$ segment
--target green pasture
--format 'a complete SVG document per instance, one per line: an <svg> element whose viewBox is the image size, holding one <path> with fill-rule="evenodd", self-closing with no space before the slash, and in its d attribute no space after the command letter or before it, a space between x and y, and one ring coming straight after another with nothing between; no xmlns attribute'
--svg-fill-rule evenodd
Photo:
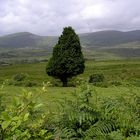
<svg viewBox="0 0 140 140"><path fill-rule="evenodd" d="M124 84L129 83L137 84L139 83L140 75L140 60L125 60L107 61L101 61L88 60L85 64L85 72L82 74L76 77L76 78L80 78L80 80L88 81L90 75L93 74L104 74L105 78L105 83L117 82L126 83ZM29 80L38 83L40 86L45 80L45 82L52 81L52 78L48 76L47 75L45 71L45 70L47 63L35 63L31 64L15 64L8 66L0 66L0 83L3 83L5 80L10 79L15 75L18 74L23 73L28 75Z"/></svg>
<svg viewBox="0 0 140 140"><path fill-rule="evenodd" d="M1 89L1 93L2 93L8 98L8 102L5 104L8 104L12 102L15 96L16 97L23 95L23 93L30 93L30 92L35 96L41 93L41 95L39 98L38 103L43 103L44 105L44 110L46 111L50 110L56 112L57 112L61 101L64 101L69 99L72 100L80 93L81 93L81 89L82 85L81 86L74 88L76 87L45 87L45 91L43 91L43 87L33 87L29 88L14 86L3 86ZM91 86L93 85L88 85L92 93L92 98L90 99L94 102L97 100L107 98L107 99L111 98L113 99L118 97L122 97L130 95L140 95L140 87L132 86L112 86L107 88L101 87Z"/></svg>
<svg viewBox="0 0 140 140"><path fill-rule="evenodd" d="M93 111L97 110L97 112L100 112L103 116L105 113L105 117L102 121L106 118L107 121L113 122L117 123L115 130L113 129L110 134L112 138L116 138L122 140L139 139L139 136L134 133L139 131L139 118L137 115L137 110L139 106L140 86L140 60L131 60L97 61L89 60L84 64L86 65L85 72L70 81L69 83L73 83L78 80L80 84L77 84L76 87L72 86L66 87L62 87L61 84L58 86L53 86L46 83L51 82L60 82L48 76L45 71L46 63L22 64L18 64L7 66L0 66L0 94L2 98L1 103L7 107L7 110L4 110L3 113L9 113L18 114L14 112L17 112L21 107L25 106L27 109L24 111L28 111L27 104L30 103L29 107L29 111L33 112L32 105L35 109L36 106L40 107L38 111L43 112L45 115L43 126L44 124L46 126L45 130L49 130L49 134L53 134L55 138L55 135L53 129L56 128L57 121L61 120L61 115L66 117L62 120L67 128L69 126L65 123L67 120L67 112L69 117L71 116L71 112L74 108L73 115L75 118L74 123L82 117L81 113L75 114L79 105L87 107L91 112L91 106ZM27 74L29 79L31 82L36 81L37 85L31 87L27 87L22 85L18 86L10 85L6 82L14 77L13 76L21 73ZM92 74L104 74L105 80L102 85L96 86L88 82L89 76ZM39 123L34 119L36 121L32 121L29 117L25 126L29 126L26 124L31 124L37 127ZM85 105L86 94L90 97L89 102ZM78 103L78 98L80 102L83 96L83 104ZM114 109L110 112L107 113L103 111L108 111L109 108ZM81 126L88 122L86 119ZM133 132L131 128L136 128L133 135ZM68 118L68 120L68 125L70 121L70 127L72 123ZM6 131L7 130L11 130L11 127L7 127ZM109 127L110 126L107 122L105 126ZM4 120L3 124L7 123L7 120ZM18 118L19 115L15 117L19 120L21 116ZM125 134L129 131L131 135ZM40 120L40 115L36 118ZM104 124L100 126L104 129ZM13 133L9 132L10 137ZM39 130L44 128L40 127ZM89 117L93 119L93 116ZM131 121L131 127L129 126ZM101 116L99 114L98 118ZM14 118L13 116L10 118ZM24 124L24 122L20 125ZM66 132L66 136L68 135ZM28 113L24 114L27 115Z"/></svg>
<svg viewBox="0 0 140 140"><path fill-rule="evenodd" d="M74 95L77 91L82 85L82 84L87 83L90 75L94 73L98 74L102 73L105 77L105 80L102 86L93 86L91 83L90 86L93 91L93 95L101 97L105 97L112 96L110 97L131 93L132 88L136 94L140 94L140 62L139 60L107 61L98 61L88 60L90 61L86 61L85 66L86 64L85 72L69 82L78 81L81 83L75 87L64 87L66 88L59 86L48 86L46 83L50 81L56 81L56 80L48 76L47 75L45 71L46 63L23 64L18 64L7 66L1 66L0 69L0 84L5 83L5 84L2 90L5 94L6 95L20 95L20 93L24 92L24 90L30 91L34 93L39 93L42 89L44 85L46 90L42 100L46 100L48 97L48 101L51 101L51 99L55 99L71 97L74 92ZM7 85L5 81L12 78L15 74L19 74L17 73L24 73L28 75L30 81L34 81L39 84L36 86L31 87L19 86ZM60 83L60 80L56 82ZM42 84L45 83L45 85ZM116 84L111 84L114 83Z"/></svg>

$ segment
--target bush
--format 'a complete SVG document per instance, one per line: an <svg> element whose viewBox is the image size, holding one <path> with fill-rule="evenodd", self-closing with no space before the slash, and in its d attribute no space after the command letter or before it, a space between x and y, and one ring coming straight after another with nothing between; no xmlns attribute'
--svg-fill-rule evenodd
<svg viewBox="0 0 140 140"><path fill-rule="evenodd" d="M91 75L90 75L89 79L89 83L93 83L94 85L98 85L98 84L103 82L105 78L103 74L93 74Z"/></svg>
<svg viewBox="0 0 140 140"><path fill-rule="evenodd" d="M36 86L39 84L37 82L33 81L30 80L28 75L23 73L20 73L15 75L10 79L5 82L9 85L20 86L31 87Z"/></svg>
<svg viewBox="0 0 140 140"><path fill-rule="evenodd" d="M27 74L21 73L14 75L12 79L15 81L20 82L18 81L23 81L27 78Z"/></svg>
<svg viewBox="0 0 140 140"><path fill-rule="evenodd" d="M70 79L68 85L70 87L74 87L79 86L87 82L85 79L78 77L74 77Z"/></svg>
<svg viewBox="0 0 140 140"><path fill-rule="evenodd" d="M44 104L42 103L38 103L37 100L42 96L44 92L37 93L36 95L31 92L25 91L24 91L20 96L12 97L9 103L6 103L10 100L6 97L5 96L5 101L1 102L6 106L4 106L5 108L4 110L0 112L0 140L12 140L10 139L17 140L35 140L33 139L40 140L51 140L53 136L51 132L47 129L44 127L45 123L45 118L44 116L46 115L43 108L44 108ZM1 90L0 92L0 98L1 96ZM1 108L1 104L0 106Z"/></svg>
<svg viewBox="0 0 140 140"><path fill-rule="evenodd" d="M37 83L33 81L26 81L25 83L25 87L30 87L37 86Z"/></svg>
<svg viewBox="0 0 140 140"><path fill-rule="evenodd" d="M61 83L59 79L57 79L51 78L50 81L52 87L61 87Z"/></svg>

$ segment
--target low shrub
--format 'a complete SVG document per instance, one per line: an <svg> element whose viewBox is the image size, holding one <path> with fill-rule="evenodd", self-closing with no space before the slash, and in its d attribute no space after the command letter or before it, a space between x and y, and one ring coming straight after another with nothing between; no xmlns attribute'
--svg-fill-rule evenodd
<svg viewBox="0 0 140 140"><path fill-rule="evenodd" d="M74 77L70 79L69 78L68 86L70 87L74 87L79 86L87 82L85 79L78 77Z"/></svg>
<svg viewBox="0 0 140 140"><path fill-rule="evenodd" d="M14 80L12 81L18 81L16 82L23 81L27 78L27 74L21 73L14 75L12 79Z"/></svg>
<svg viewBox="0 0 140 140"><path fill-rule="evenodd" d="M62 85L59 79L57 79L51 78L50 81L52 87L58 87L62 86Z"/></svg>
<svg viewBox="0 0 140 140"><path fill-rule="evenodd" d="M9 99L5 97L5 101L2 102L5 106L4 110L0 111L0 140L9 140L13 139L14 140L52 140L53 138L52 132L51 132L44 127L45 119L45 113L43 110L44 104L42 103L38 103L37 100L42 96L44 92L41 91L41 92L37 94L33 94L32 92L24 91L23 93L18 96ZM1 92L0 90L0 94L1 96ZM1 109L1 105L0 103L0 107Z"/></svg>
<svg viewBox="0 0 140 140"><path fill-rule="evenodd" d="M103 74L93 74L89 76L89 83L91 83L95 85L98 85L102 83L103 81L104 83L105 78Z"/></svg>
<svg viewBox="0 0 140 140"><path fill-rule="evenodd" d="M40 84L34 81L30 80L30 78L27 74L21 73L15 75L10 79L6 80L6 84L9 85L20 86L31 87L39 85Z"/></svg>
<svg viewBox="0 0 140 140"><path fill-rule="evenodd" d="M33 81L29 81L29 80L25 82L24 85L26 87L30 87L37 86L37 83Z"/></svg>

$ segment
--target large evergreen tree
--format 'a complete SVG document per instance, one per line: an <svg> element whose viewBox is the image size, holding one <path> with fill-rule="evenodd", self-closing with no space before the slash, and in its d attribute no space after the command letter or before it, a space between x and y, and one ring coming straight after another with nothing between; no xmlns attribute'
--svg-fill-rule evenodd
<svg viewBox="0 0 140 140"><path fill-rule="evenodd" d="M63 84L63 86L67 86L68 79L73 77L84 72L84 68L85 68L84 64L84 60L83 55L81 49L80 41L78 36L72 28L73 27L65 27L62 34L59 38L58 42L55 46L53 50L53 54L48 63L47 68L46 66L46 71L49 76L54 76L52 77L57 78L61 80Z"/></svg>

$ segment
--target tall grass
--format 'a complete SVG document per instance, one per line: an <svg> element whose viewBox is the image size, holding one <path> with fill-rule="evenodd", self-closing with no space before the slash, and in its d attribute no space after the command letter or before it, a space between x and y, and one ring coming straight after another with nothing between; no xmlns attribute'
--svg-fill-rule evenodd
<svg viewBox="0 0 140 140"><path fill-rule="evenodd" d="M25 139L29 140L38 139L36 140L47 139L49 140L54 139L61 139L67 140L65 139L73 140L71 139L80 140L87 140L91 139L100 140L135 140L140 139L140 98L139 94L134 92L131 86L128 94L123 94L123 91L120 91L122 96L105 97L99 96L99 94L94 86L83 84L77 91L73 92L71 97L65 96L61 99L57 99L57 101L46 101L42 98L49 96L45 86L37 93L30 92L24 89L20 94L16 94L16 96L4 96L6 95L3 89L4 88L2 85L0 92L0 136L2 140L9 139L19 140ZM49 108L47 102L51 103L56 104L55 108Z"/></svg>

